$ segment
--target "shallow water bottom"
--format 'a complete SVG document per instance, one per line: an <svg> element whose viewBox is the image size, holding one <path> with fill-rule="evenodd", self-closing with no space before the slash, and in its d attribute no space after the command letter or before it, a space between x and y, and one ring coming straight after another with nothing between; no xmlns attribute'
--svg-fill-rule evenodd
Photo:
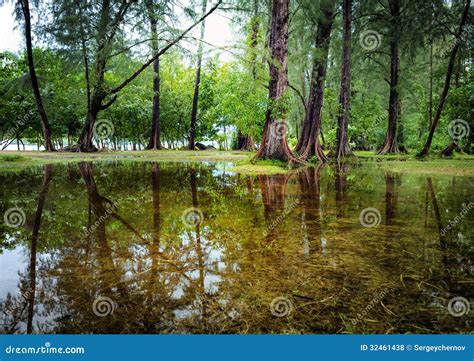
<svg viewBox="0 0 474 361"><path fill-rule="evenodd" d="M472 309L474 275L473 210L474 179L468 177L399 175L363 163L357 166L325 167L296 170L285 175L242 176L229 171L231 163L176 164L170 163L101 162L36 167L17 173L1 174L1 210L5 217L0 236L0 329L2 333L416 333L464 333L472 331L473 313Z"/></svg>

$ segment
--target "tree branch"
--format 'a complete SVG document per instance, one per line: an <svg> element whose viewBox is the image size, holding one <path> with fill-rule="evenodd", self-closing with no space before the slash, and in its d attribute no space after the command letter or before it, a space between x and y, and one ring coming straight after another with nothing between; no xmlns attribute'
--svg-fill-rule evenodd
<svg viewBox="0 0 474 361"><path fill-rule="evenodd" d="M158 58L162 55L170 48L182 39L188 33L196 26L204 20L208 16L216 10L222 2L224 0L219 0L213 7L196 22L189 27L183 32L177 38L170 42L161 50L146 62L136 71L128 78L124 81L118 86L110 91L110 94L116 94L126 86L132 81L143 71L150 65L154 62L154 60Z"/></svg>
<svg viewBox="0 0 474 361"><path fill-rule="evenodd" d="M297 94L301 101L304 107L306 113L307 111L307 107L306 102L303 96L299 90L291 84L288 84L288 85L291 89L295 91L296 95Z"/></svg>
<svg viewBox="0 0 474 361"><path fill-rule="evenodd" d="M108 102L100 106L100 110L104 110L111 106L115 101L117 99L117 95L114 95Z"/></svg>

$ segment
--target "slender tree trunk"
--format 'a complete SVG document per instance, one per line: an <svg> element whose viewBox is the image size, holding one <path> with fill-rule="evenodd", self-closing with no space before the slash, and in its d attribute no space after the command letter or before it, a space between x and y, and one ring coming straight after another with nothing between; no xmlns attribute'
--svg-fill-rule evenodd
<svg viewBox="0 0 474 361"><path fill-rule="evenodd" d="M430 47L430 71L429 92L429 107L428 111L429 123L428 121L429 126L428 129L430 129L432 125L433 117L433 66L433 45L431 42Z"/></svg>
<svg viewBox="0 0 474 361"><path fill-rule="evenodd" d="M160 166L158 163L154 163L152 170L152 189L153 211L153 249L158 251L160 246L161 233L161 229L160 194L161 189L160 174Z"/></svg>
<svg viewBox="0 0 474 361"><path fill-rule="evenodd" d="M251 21L251 51L252 73L254 82L257 78L257 52L258 39L260 27L260 20L258 16L258 0L254 0L254 15ZM253 151L257 149L254 139L251 135L244 134L238 129L237 139L237 143L236 150L249 151Z"/></svg>
<svg viewBox="0 0 474 361"><path fill-rule="evenodd" d="M393 174L387 173L385 176L385 183L386 187L385 198L385 215L386 225L393 225L395 217L395 214L397 206L397 194L395 188L395 182L396 178Z"/></svg>
<svg viewBox="0 0 474 361"><path fill-rule="evenodd" d="M316 169L312 170L305 168L299 172L299 179L301 194L301 207L304 214L304 227L306 235L308 250L309 254L315 253L321 249L321 204L320 197L321 193L320 188L320 171L323 165L319 164Z"/></svg>
<svg viewBox="0 0 474 361"><path fill-rule="evenodd" d="M468 17L471 0L466 0L459 27L453 49L452 49L449 62L446 76L444 85L432 124L430 128L429 134L422 151L417 155L421 157L425 157L428 155L436 128L441 116L448 93L450 87L450 83L453 72L457 54L460 46L460 39L463 33L464 26L466 22Z"/></svg>
<svg viewBox="0 0 474 361"><path fill-rule="evenodd" d="M348 175L349 168L347 164L342 164L338 162L334 167L335 181L335 188L336 192L335 196L336 204L336 218L344 218L345 214L346 214L348 201L347 197L348 183L347 175Z"/></svg>
<svg viewBox="0 0 474 361"><path fill-rule="evenodd" d="M200 41L199 41L197 58L196 73L195 83L194 90L192 108L190 129L189 132L189 149L194 151L195 147L196 127L198 107L199 94L199 90L201 77L202 53L203 53L203 41L205 30L205 24L204 20L201 24ZM207 0L202 0L202 12L205 14L207 5Z"/></svg>
<svg viewBox="0 0 474 361"><path fill-rule="evenodd" d="M31 31L31 20L29 4L29 0L21 0L20 2L25 21L25 34L27 53L28 64L31 81L37 109L39 114L42 126L43 132L45 149L48 151L55 151L51 137L51 128L44 108L34 65L32 44Z"/></svg>
<svg viewBox="0 0 474 361"><path fill-rule="evenodd" d="M289 9L289 0L273 0L270 36L270 48L272 57L269 66L270 79L269 84L269 95L270 105L267 110L261 145L254 159L275 159L275 160L300 162L292 153L287 144L286 125L286 112L285 107L280 105L279 102L284 102L288 86L288 31Z"/></svg>
<svg viewBox="0 0 474 361"><path fill-rule="evenodd" d="M336 150L335 155L337 160L353 154L349 147L348 138L348 123L350 104L350 93L351 71L351 52L350 48L351 44L351 34L352 0L343 0L344 37L343 38L343 52L341 76L340 101L340 111L338 117L338 125L336 139Z"/></svg>
<svg viewBox="0 0 474 361"><path fill-rule="evenodd" d="M178 36L169 42L153 56L136 70L116 87L108 90L104 83L104 76L106 69L107 61L110 57L111 43L116 33L119 24L121 24L128 9L132 2L128 1L121 2L119 8L115 14L113 22L111 22L110 11L110 0L102 0L101 11L101 18L98 25L98 45L95 57L95 73L94 85L91 91L91 105L88 110L85 123L78 141L78 150L83 151L96 151L97 149L92 142L94 125L99 112L106 109L111 106L116 99L119 92L127 86L158 58L165 53L182 39L196 26L217 9L223 1L218 0L212 8L194 23L191 25ZM110 100L103 104L104 99L110 95Z"/></svg>
<svg viewBox="0 0 474 361"><path fill-rule="evenodd" d="M96 53L95 68L95 78L93 87L91 90L90 105L86 116L86 120L79 139L78 146L78 150L88 152L93 151L97 151L97 149L93 144L93 129L99 112L104 109L102 102L107 95L104 89L104 77L106 66L107 57L110 51L109 41L110 37L107 33L110 17L110 0L103 0L101 10L101 16L99 25L98 46Z"/></svg>
<svg viewBox="0 0 474 361"><path fill-rule="evenodd" d="M34 308L36 289L36 269L37 247L37 243L41 222L42 215L49 187L52 177L52 165L45 165L43 168L43 183L38 197L38 201L34 220L31 241L29 274L28 306L27 334L31 334L33 330L33 322Z"/></svg>
<svg viewBox="0 0 474 361"><path fill-rule="evenodd" d="M318 56L314 56L309 99L308 98L307 110L303 128L296 151L302 153L301 158L305 160L315 154L320 162L328 161L322 149L319 139L321 131L322 114L322 110L324 94L324 86L326 75L330 38L332 27L334 12L334 5L331 3L330 8L324 9L323 16L318 22L315 40L315 46L318 51Z"/></svg>
<svg viewBox="0 0 474 361"><path fill-rule="evenodd" d="M397 139L397 127L399 111L399 74L400 70L399 49L399 37L400 31L399 27L400 17L400 5L399 0L390 0L389 3L391 17L394 25L393 25L390 42L390 53L391 61L389 105L388 126L384 143L379 151L379 154L392 153L398 153L399 149Z"/></svg>
<svg viewBox="0 0 474 361"><path fill-rule="evenodd" d="M156 150L162 148L160 137L160 59L159 57L154 60L153 65L154 78L153 81L153 102L151 126L151 135L147 149L152 149ZM154 6L153 0L147 0L146 4L148 15L150 22L151 37L152 37L151 43L153 56L158 53L159 49L157 30L157 15Z"/></svg>
<svg viewBox="0 0 474 361"><path fill-rule="evenodd" d="M86 41L86 37L83 24L83 18L81 2L80 0L76 0L76 5L78 9L80 18L80 25L81 43L83 58L85 74L86 85L87 97L87 107L89 110L90 106L91 96L90 85L89 64L89 60L87 50Z"/></svg>

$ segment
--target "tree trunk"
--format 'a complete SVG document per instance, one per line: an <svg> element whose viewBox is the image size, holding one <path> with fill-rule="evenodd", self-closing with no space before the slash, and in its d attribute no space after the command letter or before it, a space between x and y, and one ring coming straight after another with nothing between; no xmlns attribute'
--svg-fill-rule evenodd
<svg viewBox="0 0 474 361"><path fill-rule="evenodd" d="M289 0L273 0L270 36L270 42L271 60L269 66L270 79L269 84L269 96L270 104L267 110L261 145L254 159L272 159L284 161L291 161L300 162L292 153L287 144L286 131L286 111L284 106L280 106L280 102L285 101L285 96L288 86L288 31L289 9Z"/></svg>
<svg viewBox="0 0 474 361"><path fill-rule="evenodd" d="M101 100L93 93L91 100L91 104L88 110L86 117L86 121L82 130L78 143L78 150L88 152L94 152L98 150L93 144L93 129L99 112Z"/></svg>
<svg viewBox="0 0 474 361"><path fill-rule="evenodd" d="M100 22L98 26L98 45L95 57L96 60L94 76L95 75L94 85L91 91L90 103L86 117L86 121L82 130L78 143L78 150L88 152L97 151L97 148L93 144L93 131L97 116L100 111L107 108L101 104L107 95L104 89L105 88L104 83L107 59L110 52L110 43L112 35L108 34L110 18L110 0L103 0L101 8L101 13Z"/></svg>
<svg viewBox="0 0 474 361"><path fill-rule="evenodd" d="M351 71L351 52L350 48L351 44L351 30L352 0L343 0L344 35L343 40L343 52L341 76L340 101L340 111L338 117L338 125L336 139L336 159L338 160L346 156L352 155L348 142L348 123L350 104L350 93Z"/></svg>
<svg viewBox="0 0 474 361"><path fill-rule="evenodd" d="M201 77L202 53L203 53L203 41L205 30L205 22L203 21L201 25L200 39L198 49L196 71L196 75L192 107L191 121L189 133L189 149L194 151L195 147L196 127L198 107L199 94L199 90ZM205 13L207 5L207 0L202 0L202 12Z"/></svg>
<svg viewBox="0 0 474 361"><path fill-rule="evenodd" d="M448 157L452 156L453 152L458 146L458 144L454 141L452 141L441 153L442 156L444 157Z"/></svg>
<svg viewBox="0 0 474 361"><path fill-rule="evenodd" d="M429 120L428 122L429 126L428 129L431 128L432 124L433 116L432 112L433 108L433 57L433 45L431 42L430 47L430 71L429 92L429 103L428 116Z"/></svg>
<svg viewBox="0 0 474 361"><path fill-rule="evenodd" d="M252 136L248 135L244 135L240 130L238 130L237 137L237 141L236 150L247 151L253 151L257 148L254 141Z"/></svg>
<svg viewBox="0 0 474 361"><path fill-rule="evenodd" d="M456 41L454 42L454 46L451 52L450 58L444 85L432 124L430 128L429 134L427 139L422 150L418 155L420 157L425 157L428 155L434 134L436 128L442 113L447 95L450 87L450 83L455 63L456 57L460 44L459 40L462 35L464 26L467 20L471 1L470 0L466 0L458 31L456 35Z"/></svg>
<svg viewBox="0 0 474 361"><path fill-rule="evenodd" d="M113 104L119 92L127 86L158 58L165 53L182 39L196 26L217 9L223 1L218 0L214 6L206 13L201 16L196 22L191 25L178 36L169 42L157 53L144 63L127 78L114 88L108 90L104 83L104 76L106 69L107 61L110 57L111 43L116 33L119 24L121 24L128 9L132 2L126 1L122 1L111 23L110 10L110 0L102 0L101 11L101 18L98 25L98 35L97 39L98 45L95 55L96 60L94 86L91 92L91 105L88 110L85 123L78 142L78 150L83 151L96 151L97 149L92 143L94 125L99 112L106 109ZM112 97L105 105L101 103L108 96Z"/></svg>
<svg viewBox="0 0 474 361"><path fill-rule="evenodd" d="M84 66L86 83L87 101L87 106L89 110L90 104L90 98L91 94L90 87L89 61L87 50L86 42L86 38L84 30L83 21L83 17L81 4L81 0L76 0L76 5L78 9L80 18L80 27L81 43Z"/></svg>
<svg viewBox="0 0 474 361"><path fill-rule="evenodd" d="M154 78L153 81L153 102L151 126L151 134L149 143L146 149L154 149L152 150L162 149L160 138L160 59L159 57L154 60L153 65ZM147 0L146 5L150 22L151 37L152 37L151 43L153 56L158 53L159 49L157 30L157 15L154 7L153 0Z"/></svg>
<svg viewBox="0 0 474 361"><path fill-rule="evenodd" d="M152 190L153 212L153 247L155 251L159 251L161 235L161 225L160 198L161 184L160 180L161 178L160 169L160 165L154 162L152 170Z"/></svg>
<svg viewBox="0 0 474 361"><path fill-rule="evenodd" d="M384 142L378 153L380 154L391 153L398 153L399 149L397 139L397 127L399 111L399 89L398 91L399 81L400 64L399 55L399 37L400 7L399 0L390 0L389 3L391 18L394 24L391 32L390 47L390 54L391 60L389 104L388 125L387 131Z"/></svg>
<svg viewBox="0 0 474 361"><path fill-rule="evenodd" d="M305 240L307 243L308 254L312 254L320 251L321 247L320 245L322 232L321 227L321 206L320 175L320 170L323 165L319 164L316 169L312 170L305 168L298 173L301 193L301 207L304 214L303 222L305 233Z"/></svg>
<svg viewBox="0 0 474 361"><path fill-rule="evenodd" d="M307 106L307 110L302 133L301 133L296 151L302 154L301 158L305 160L315 154L320 162L328 161L322 149L319 139L321 131L322 114L322 110L324 94L324 86L326 75L330 38L332 27L334 12L334 5L330 5L330 8L323 9L323 15L318 22L315 40L315 48L319 50L314 58L311 79L310 93Z"/></svg>
<svg viewBox="0 0 474 361"><path fill-rule="evenodd" d="M260 26L260 20L258 16L258 0L254 0L254 15L251 21L251 53L252 71L252 75L254 82L257 78L257 52L256 48L258 44L258 38ZM237 143L236 150L247 151L255 151L257 148L254 140L251 135L245 135L238 129L237 139Z"/></svg>
<svg viewBox="0 0 474 361"><path fill-rule="evenodd" d="M28 307L27 334L32 334L33 330L33 322L34 308L36 289L36 272L37 250L37 243L43 211L49 187L52 177L52 165L45 165L43 168L43 181L39 195L35 215L33 226L31 241L29 273Z"/></svg>
<svg viewBox="0 0 474 361"><path fill-rule="evenodd" d="M20 2L25 21L25 34L27 53L28 64L31 81L37 109L39 114L42 126L44 139L44 143L46 151L55 151L51 137L51 128L43 104L35 69L33 58L33 54L31 34L31 21L29 5L29 0L21 0Z"/></svg>

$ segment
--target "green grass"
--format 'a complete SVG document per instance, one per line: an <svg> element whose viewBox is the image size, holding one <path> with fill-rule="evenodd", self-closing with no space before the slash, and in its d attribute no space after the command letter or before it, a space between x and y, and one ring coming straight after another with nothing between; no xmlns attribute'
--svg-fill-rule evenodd
<svg viewBox="0 0 474 361"><path fill-rule="evenodd" d="M456 154L452 157L448 158L440 158L439 156L433 155L424 159L419 159L410 154L379 155L369 151L357 151L356 154L360 161L361 160L377 162L377 165L383 169L399 173L430 175L445 175L468 176L474 176L474 155L460 154Z"/></svg>
<svg viewBox="0 0 474 361"><path fill-rule="evenodd" d="M7 155L2 155L0 159L1 159L1 161L9 163L18 162L24 162L29 160L30 159L26 157L21 155L15 154L5 154Z"/></svg>
<svg viewBox="0 0 474 361"><path fill-rule="evenodd" d="M241 160L233 167L230 170L234 172L243 174L252 175L264 174L268 175L277 174L286 174L289 169L287 164L283 162L274 160L261 160L253 161L252 159L255 153L247 153L248 155L247 159Z"/></svg>
<svg viewBox="0 0 474 361"><path fill-rule="evenodd" d="M267 160L260 160L254 163L250 161L255 153L232 151L214 151L163 150L159 151L103 151L95 153L55 152L33 152L6 151L0 152L0 171L17 171L35 165L86 161L107 160L182 162L232 162L236 164L231 170L238 173L254 175L259 174L283 174L289 171L288 165L282 162ZM457 154L450 159L443 159L436 156L432 156L423 160L418 159L413 155L402 154L390 155L378 155L370 151L355 151L356 157L352 157L346 161L355 163L368 162L386 170L400 173L419 174L470 176L474 176L474 156Z"/></svg>
<svg viewBox="0 0 474 361"><path fill-rule="evenodd" d="M0 152L0 171L16 171L31 166L45 164L63 163L102 160L120 160L143 161L178 162L202 162L206 161L211 162L237 162L248 158L248 154L235 151L184 151L163 150L159 151L104 151L93 153L65 152L37 152L33 151L29 152L9 151Z"/></svg>

